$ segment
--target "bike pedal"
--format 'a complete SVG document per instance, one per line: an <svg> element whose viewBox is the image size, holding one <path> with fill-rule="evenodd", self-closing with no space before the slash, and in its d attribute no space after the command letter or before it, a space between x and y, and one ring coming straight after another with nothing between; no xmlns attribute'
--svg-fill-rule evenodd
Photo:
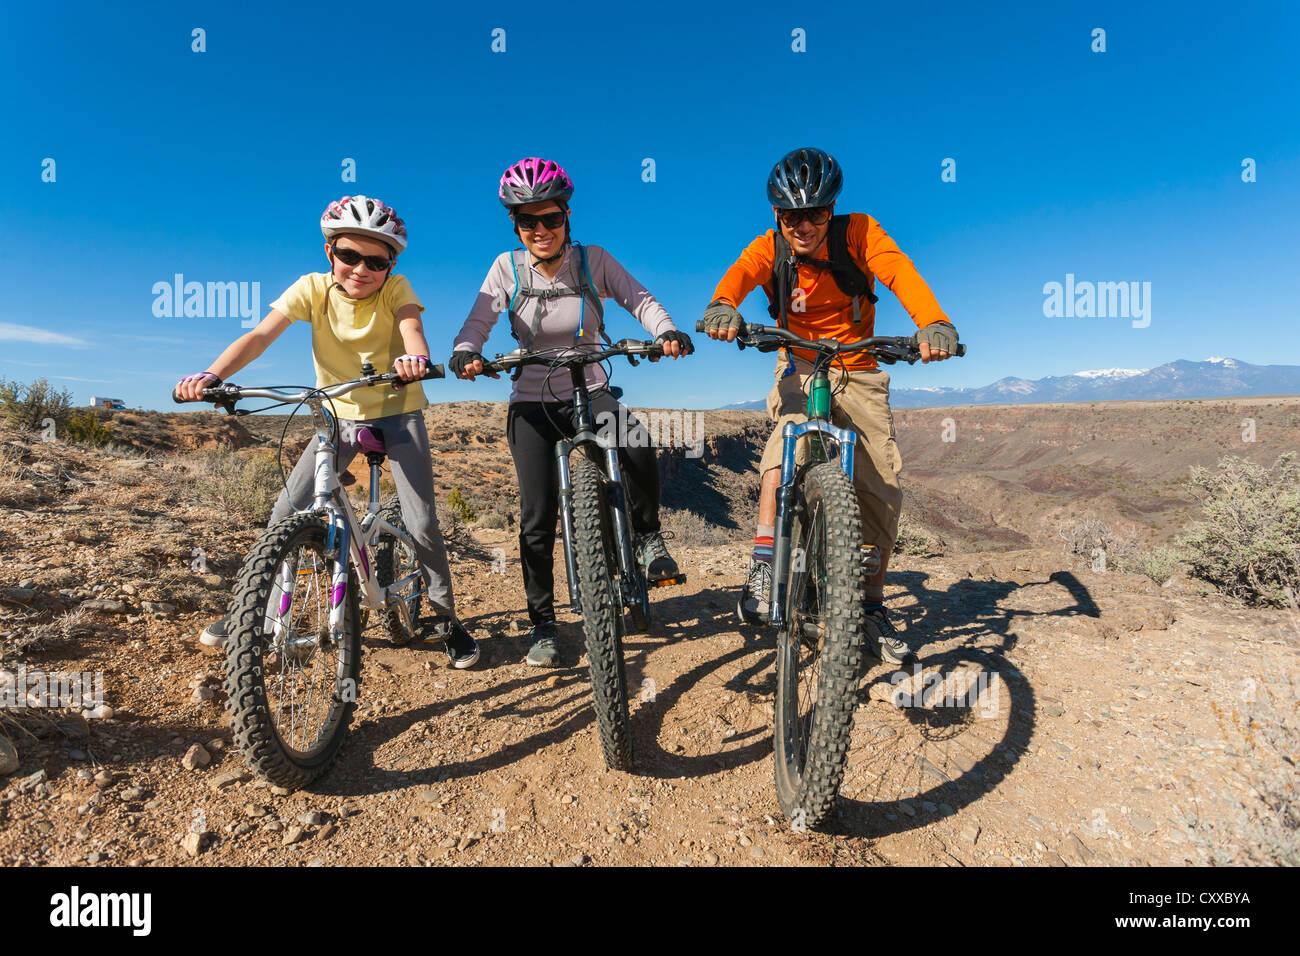
<svg viewBox="0 0 1300 956"><path fill-rule="evenodd" d="M680 574L676 576L655 581L649 582L650 587L665 587L683 584L686 582L686 574Z"/></svg>

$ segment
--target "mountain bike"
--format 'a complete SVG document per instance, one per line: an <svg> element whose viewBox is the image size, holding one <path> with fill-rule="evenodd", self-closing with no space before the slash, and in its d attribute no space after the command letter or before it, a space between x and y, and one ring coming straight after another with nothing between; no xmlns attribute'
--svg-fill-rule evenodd
<svg viewBox="0 0 1300 956"><path fill-rule="evenodd" d="M777 694L774 709L775 784L780 805L789 820L808 827L819 825L831 811L844 775L866 631L862 601L865 580L882 566L878 547L862 545L860 517L853 479L856 432L831 424L833 397L828 371L839 356L867 350L882 364L915 363L921 356L915 337L871 337L844 345L832 338L809 342L783 328L744 323L736 345L768 352L791 346L817 352L809 388L806 423L784 425L781 472L774 537L770 624L777 629ZM809 443L808 461L796 466L797 442L806 437ZM965 345L957 345L956 356L965 355Z"/></svg>
<svg viewBox="0 0 1300 956"><path fill-rule="evenodd" d="M662 344L626 339L603 348L577 351L569 347L530 352L519 349L484 362L484 373L514 371L528 365L546 365L553 373L568 369L572 382L575 437L556 443L555 451L559 480L559 510L570 605L581 616L592 683L593 702L604 759L610 769L629 769L633 759L622 643L627 633L646 632L650 624L649 588L684 583L685 574L650 584L636 558L638 542L631 526L627 485L618 459L618 442L594 426L585 368L622 355L634 366L640 357L662 357ZM622 393L610 388L616 398Z"/></svg>
<svg viewBox="0 0 1300 956"><path fill-rule="evenodd" d="M421 602L427 588L412 539L404 527L396 496L379 501L380 472L385 458L384 438L379 428L361 427L356 438L371 468L367 511L359 520L339 480L336 457L339 442L337 418L323 406L330 400L360 388L404 384L395 372L377 374L368 361L359 378L327 388L247 388L228 383L203 390L201 401L214 403L234 415L250 414L235 405L243 399L266 399L310 408L317 436L313 504L275 523L262 534L241 568L231 601L226 646L226 689L234 739L251 770L272 784L291 789L303 787L324 773L336 758L351 721L360 687L362 612L378 611L392 644L406 644L415 636ZM424 379L443 378L443 367L431 366Z"/></svg>

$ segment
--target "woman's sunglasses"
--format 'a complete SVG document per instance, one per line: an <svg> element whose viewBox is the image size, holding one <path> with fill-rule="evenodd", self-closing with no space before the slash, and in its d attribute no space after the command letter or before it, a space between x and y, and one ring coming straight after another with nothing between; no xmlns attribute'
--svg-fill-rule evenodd
<svg viewBox="0 0 1300 956"><path fill-rule="evenodd" d="M806 209L782 211L779 215L781 223L788 228L795 228L805 219L815 226L820 226L827 222L831 214L829 207L815 207Z"/></svg>
<svg viewBox="0 0 1300 956"><path fill-rule="evenodd" d="M549 230L557 230L566 223L566 214L563 210L550 213L539 215L533 215L520 212L515 213L514 219L517 226L521 231L529 231L535 229L540 222Z"/></svg>
<svg viewBox="0 0 1300 956"><path fill-rule="evenodd" d="M365 256L355 250L346 248L341 248L333 243L330 247L332 253L341 261L348 266L355 266L363 261L368 269L375 272L382 272L390 268L393 262L392 257L374 256Z"/></svg>

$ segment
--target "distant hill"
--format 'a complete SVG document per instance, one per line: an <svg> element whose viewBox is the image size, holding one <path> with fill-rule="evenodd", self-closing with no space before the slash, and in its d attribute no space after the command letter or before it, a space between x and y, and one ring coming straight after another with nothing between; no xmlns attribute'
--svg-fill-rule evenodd
<svg viewBox="0 0 1300 956"><path fill-rule="evenodd" d="M891 403L899 409L956 405L979 405L1132 400L1162 400L1300 394L1300 366L1278 365L1254 365L1234 359L1215 356L1202 361L1177 360L1151 369L1111 369L1082 371L1063 376L1051 376L1035 380L1009 376L984 387L907 387L895 383L891 389ZM765 409L765 400L728 404L725 409Z"/></svg>

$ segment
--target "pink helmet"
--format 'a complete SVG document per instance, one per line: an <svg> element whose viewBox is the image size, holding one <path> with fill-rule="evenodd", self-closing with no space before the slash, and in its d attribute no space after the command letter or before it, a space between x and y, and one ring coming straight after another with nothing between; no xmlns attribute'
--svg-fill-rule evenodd
<svg viewBox="0 0 1300 956"><path fill-rule="evenodd" d="M359 195L354 197L348 196L331 204L321 216L321 229L326 240L341 234L359 234L372 237L393 247L395 253L401 253L407 245L407 233L404 223L391 207L386 206L379 200Z"/></svg>
<svg viewBox="0 0 1300 956"><path fill-rule="evenodd" d="M502 176L499 188L499 199L507 209L545 200L567 201L574 191L573 182L563 168L553 161L535 157L527 157L510 166Z"/></svg>

